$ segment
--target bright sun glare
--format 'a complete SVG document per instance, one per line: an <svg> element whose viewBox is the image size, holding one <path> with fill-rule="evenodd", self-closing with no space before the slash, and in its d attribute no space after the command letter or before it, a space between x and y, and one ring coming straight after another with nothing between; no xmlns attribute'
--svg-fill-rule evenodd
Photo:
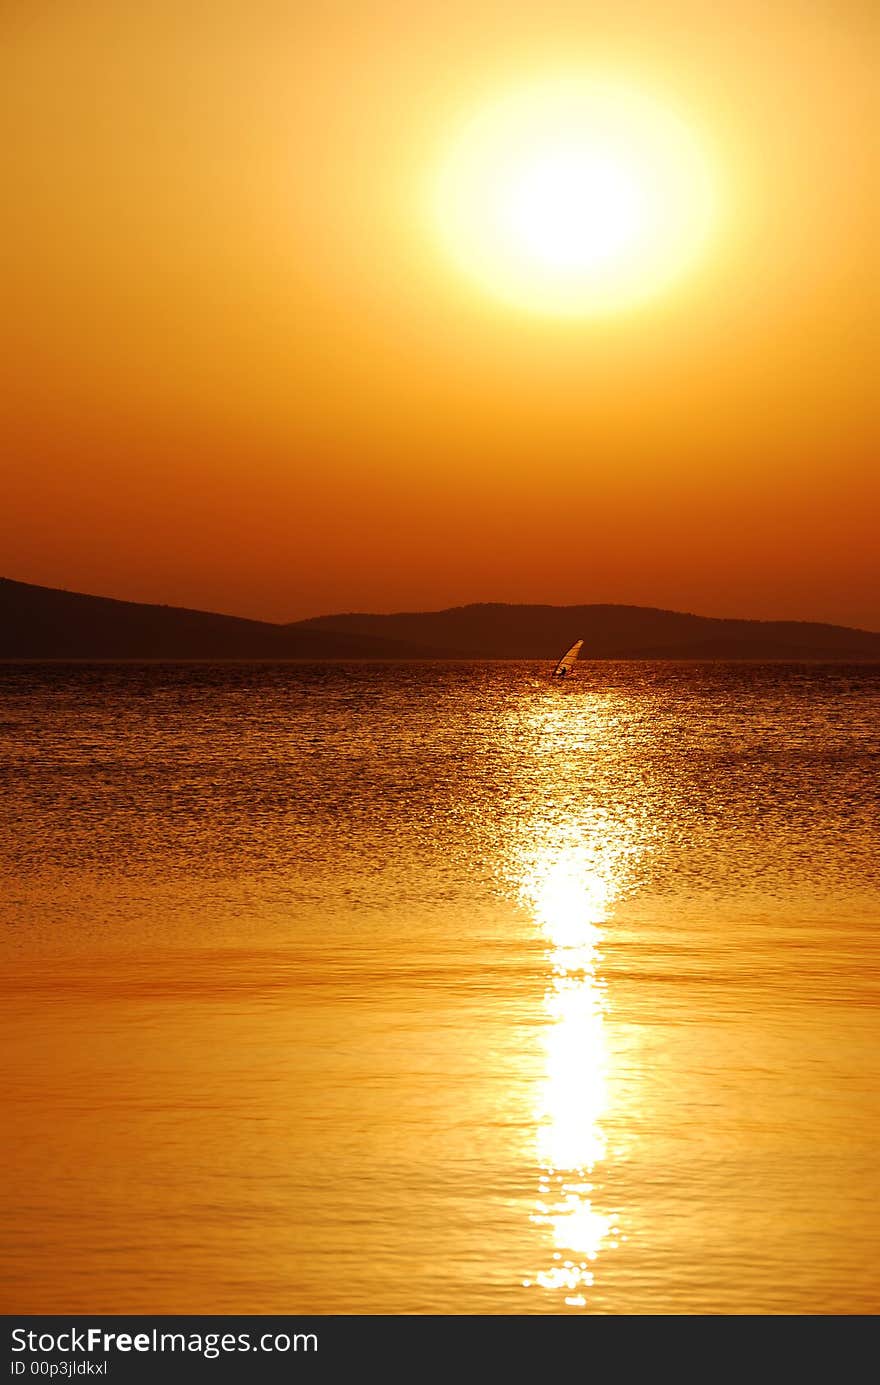
<svg viewBox="0 0 880 1385"><path fill-rule="evenodd" d="M697 259L703 249L716 214L716 197L708 159L695 135L677 115L644 94L604 82L566 78L525 87L495 101L464 123L445 154L433 187L432 219L451 258L486 290L510 304L536 312L557 315L598 315L627 309L662 291Z"/></svg>

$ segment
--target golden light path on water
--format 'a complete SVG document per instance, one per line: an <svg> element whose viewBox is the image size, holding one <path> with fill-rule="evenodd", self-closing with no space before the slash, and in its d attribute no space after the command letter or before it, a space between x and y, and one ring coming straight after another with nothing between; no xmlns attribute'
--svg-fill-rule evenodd
<svg viewBox="0 0 880 1385"><path fill-rule="evenodd" d="M542 1031L543 1073L535 1105L536 1155L541 1174L532 1222L546 1231L548 1260L522 1284L563 1296L567 1308L586 1308L598 1255L623 1240L615 1209L599 1206L597 1173L609 1154L604 1124L609 1112L611 1069L607 1029L609 998L601 972L603 925L644 847L632 822L621 823L596 804L577 802L566 789L565 761L571 756L582 759L609 709L602 699L580 696L577 719L570 718L571 703L534 714L541 745L550 749L546 766L561 786L559 800L529 824L524 842L516 849L511 865L519 902L529 911L546 945L547 983L543 1004L546 1021Z"/></svg>

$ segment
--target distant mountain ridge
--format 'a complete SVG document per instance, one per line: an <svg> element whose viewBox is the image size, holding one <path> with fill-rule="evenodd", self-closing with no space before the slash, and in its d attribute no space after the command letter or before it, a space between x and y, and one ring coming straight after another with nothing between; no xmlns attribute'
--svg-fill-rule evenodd
<svg viewBox="0 0 880 1385"><path fill-rule="evenodd" d="M309 661L375 659L553 659L576 638L585 639L584 657L615 659L760 659L880 661L880 633L812 622L729 620L643 607L616 605L545 606L481 603L439 611L388 614L350 613L279 624L178 607L147 604L81 594L0 578L0 659L293 659Z"/></svg>
<svg viewBox="0 0 880 1385"><path fill-rule="evenodd" d="M571 606L519 605L481 603L434 612L385 615L358 614L320 617L294 623L290 629L309 629L417 641L420 645L455 650L458 657L553 659L576 638L584 638L583 657L633 659L721 659L725 658L818 659L880 659L880 633L812 622L747 620L706 617L654 608L603 604Z"/></svg>
<svg viewBox="0 0 880 1385"><path fill-rule="evenodd" d="M184 608L130 602L52 589L0 578L0 659L310 659L413 658L430 656L428 651L416 649L385 638L304 629Z"/></svg>

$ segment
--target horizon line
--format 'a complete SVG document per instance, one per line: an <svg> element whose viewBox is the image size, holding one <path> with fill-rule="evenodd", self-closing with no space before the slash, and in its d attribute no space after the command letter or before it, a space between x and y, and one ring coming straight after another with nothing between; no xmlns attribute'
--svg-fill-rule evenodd
<svg viewBox="0 0 880 1385"><path fill-rule="evenodd" d="M694 611L633 602L593 601L562 603L526 601L474 600L436 608L398 609L388 611L338 610L283 620L269 620L264 617L237 615L224 611L155 600L142 600L56 586L0 575L1 582L90 599L114 602L120 604L183 611L283 629L316 621L357 617L382 618L437 615L477 608L496 607L508 609L521 609L565 611L593 608L640 610L710 621L723 621L770 625L807 625L849 630L861 634L880 635L880 631L866 627L806 617L760 617L737 615L708 615Z"/></svg>

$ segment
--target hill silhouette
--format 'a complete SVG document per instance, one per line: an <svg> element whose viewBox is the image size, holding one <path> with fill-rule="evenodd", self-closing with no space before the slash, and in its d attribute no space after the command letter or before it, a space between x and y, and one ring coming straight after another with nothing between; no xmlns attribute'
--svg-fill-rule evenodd
<svg viewBox="0 0 880 1385"><path fill-rule="evenodd" d="M555 659L576 637L585 639L585 657L619 659L762 659L880 661L880 634L820 623L718 619L651 608L610 605L553 606L477 604L440 611L378 615L351 613L278 624L171 606L145 604L75 593L0 578L0 659L270 659L327 660L448 658Z"/></svg>
<svg viewBox="0 0 880 1385"><path fill-rule="evenodd" d="M0 578L0 659L333 659L424 657L429 652L399 645L395 639L293 627L170 606L143 604L52 589Z"/></svg>
<svg viewBox="0 0 880 1385"><path fill-rule="evenodd" d="M584 605L563 607L534 605L476 604L436 612L383 615L356 614L320 617L291 625L292 629L309 629L418 642L422 647L454 650L459 657L555 659L576 637L585 639L583 655L597 658L646 659L880 659L880 634L820 623L711 618L652 608L617 605Z"/></svg>

